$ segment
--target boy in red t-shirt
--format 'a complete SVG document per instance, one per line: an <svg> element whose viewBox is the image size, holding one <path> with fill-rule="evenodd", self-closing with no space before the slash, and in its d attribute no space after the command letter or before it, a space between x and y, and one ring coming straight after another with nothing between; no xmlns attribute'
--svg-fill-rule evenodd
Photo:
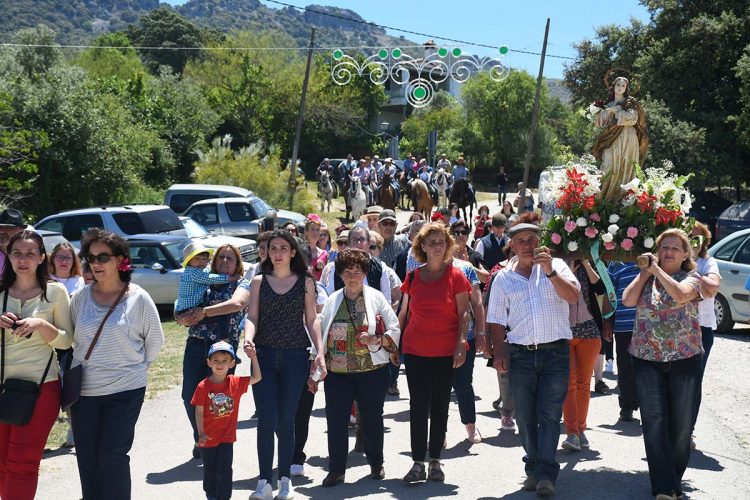
<svg viewBox="0 0 750 500"><path fill-rule="evenodd" d="M233 346L224 341L220 341L213 344L208 351L207 362L212 371L211 375L199 383L190 403L196 408L196 420L199 437L198 445L203 465L203 488L209 500L230 500L232 490L232 474L233 444L236 440L236 434L240 397L247 392L249 386L262 380L257 359L250 358L250 376L237 376L228 374L229 370L235 366L237 360Z"/></svg>

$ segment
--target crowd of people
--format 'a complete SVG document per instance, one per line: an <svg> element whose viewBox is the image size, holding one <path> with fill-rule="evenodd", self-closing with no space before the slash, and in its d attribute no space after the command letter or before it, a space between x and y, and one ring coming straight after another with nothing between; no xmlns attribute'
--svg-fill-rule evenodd
<svg viewBox="0 0 750 500"><path fill-rule="evenodd" d="M615 343L621 421L630 423L639 409L653 496L660 500L680 498L700 405L701 385L716 325L710 298L717 293L720 277L716 262L706 255L711 233L700 222L690 236L676 229L664 232L643 264L612 262L607 269L618 299L613 315L606 299L601 310L597 299L604 291L601 277L586 259L561 260L539 245L540 217L532 211L517 213L506 199L495 215L484 205L472 222L449 210L436 211L429 222L416 212L401 229L394 211L372 207L352 226L341 225L332 233L318 215L310 214L302 227L291 226L262 233L258 238L260 262L245 270L238 249L228 244L214 251L196 243L186 246L175 312L176 321L187 328L182 377L182 399L193 436L193 457L203 461L204 488L207 499L231 498L232 460L241 395L251 389L256 409L258 481L250 499L293 498L293 477L305 475L305 445L315 394L324 386L328 449L328 474L321 485L331 488L346 481L349 425L356 426L356 449L365 453L372 480L385 479L383 412L387 395L400 395L399 378L405 375L409 391L409 419L412 466L403 477L404 482L446 481L440 454L445 446L450 399L453 390L468 442L481 442L472 377L477 359L484 359L497 373L499 398L494 403L504 429L518 431L524 451L522 489L552 497L560 468L555 456L558 447L574 452L591 446L586 433L592 373L607 344ZM131 282L128 243L110 232L92 228L84 234L80 254L67 244L58 245L48 258L39 234L26 230L14 210L0 213L0 277L3 380L18 379L37 383L40 391L29 422L8 422L0 408L0 498L33 499L43 448L61 405L61 373L82 366L82 384L70 412L83 498L130 498L129 452L145 391L147 370L164 341L157 310L147 293ZM567 433L561 443L560 421Z"/></svg>

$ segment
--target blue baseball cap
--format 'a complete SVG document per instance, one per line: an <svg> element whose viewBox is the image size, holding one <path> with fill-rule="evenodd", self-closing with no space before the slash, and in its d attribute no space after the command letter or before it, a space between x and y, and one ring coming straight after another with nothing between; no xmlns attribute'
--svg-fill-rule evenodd
<svg viewBox="0 0 750 500"><path fill-rule="evenodd" d="M210 358L214 353L222 351L230 353L232 357L236 359L235 351L231 344L224 341L219 341L211 345L208 352L207 357Z"/></svg>

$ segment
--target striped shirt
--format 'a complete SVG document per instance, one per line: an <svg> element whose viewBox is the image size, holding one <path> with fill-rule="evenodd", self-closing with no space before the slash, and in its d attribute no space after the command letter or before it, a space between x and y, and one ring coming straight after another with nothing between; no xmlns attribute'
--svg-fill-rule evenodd
<svg viewBox="0 0 750 500"><path fill-rule="evenodd" d="M488 301L487 322L508 327L507 337L508 343L525 345L542 344L572 338L569 322L569 304L557 294L552 283L538 264L533 266L531 276L527 278L514 271L518 261L517 257L513 257L506 268L499 271L492 284ZM580 291L580 284L568 266L561 259L553 258L552 263L553 270L557 271L560 278L574 283Z"/></svg>
<svg viewBox="0 0 750 500"><path fill-rule="evenodd" d="M634 326L636 315L636 308L624 306L622 302L622 298L624 291L627 287L640 273L640 269L633 263L615 262L611 262L608 267L608 272L616 293L617 304L614 316L614 326L613 331L616 333L632 333Z"/></svg>
<svg viewBox="0 0 750 500"><path fill-rule="evenodd" d="M180 277L178 291L177 299L175 303L175 311L180 312L197 307L202 303L204 299L209 286L219 284L224 284L228 282L229 276L225 274L220 274L210 273L209 268L201 268L186 266L183 273Z"/></svg>
<svg viewBox="0 0 750 500"><path fill-rule="evenodd" d="M384 243L383 249L379 257L386 265L392 268L395 267L395 263L397 256L403 252L407 247L411 246L411 242L408 240L408 236L404 234L397 235Z"/></svg>
<svg viewBox="0 0 750 500"><path fill-rule="evenodd" d="M74 326L74 355L73 366L84 365L81 396L102 396L145 387L147 379L147 368L155 359L164 342L164 337L157 308L148 293L136 284L130 283L128 291L109 317L88 361L84 361L84 357L101 323L110 307L95 302L91 284L74 294L71 300L71 314Z"/></svg>

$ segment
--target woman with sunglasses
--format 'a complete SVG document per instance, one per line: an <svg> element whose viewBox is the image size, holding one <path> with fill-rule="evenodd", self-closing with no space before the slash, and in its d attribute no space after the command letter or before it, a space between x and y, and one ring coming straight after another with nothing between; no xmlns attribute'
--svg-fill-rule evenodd
<svg viewBox="0 0 750 500"><path fill-rule="evenodd" d="M0 424L0 498L31 500L35 497L40 462L47 438L59 413L61 390L55 349L67 349L71 346L73 329L70 314L68 293L62 283L50 282L47 267L47 258L42 239L35 231L23 231L11 237L7 247L7 260L0 284L0 299L3 305L0 315L0 326L3 330L1 341L4 349L3 374L5 379L18 379L40 384L40 390L30 421L25 425Z"/></svg>
<svg viewBox="0 0 750 500"><path fill-rule="evenodd" d="M695 270L695 263L692 258L690 241L683 230L669 228L656 239L657 255L643 254L644 264L639 274L623 292L622 303L627 307L636 307L636 319L629 351L632 356L652 493L659 500L663 500L682 497L682 479L690 457L692 432L701 391L701 376L703 368L703 350L697 303L701 300L701 277Z"/></svg>
<svg viewBox="0 0 750 500"><path fill-rule="evenodd" d="M197 447L198 435L195 417L195 407L190 404L194 392L200 382L212 373L206 363L207 351L213 343L223 340L231 344L236 350L239 344L245 310L249 301L250 281L244 278L233 282L211 286L201 306L188 311L176 317L177 323L189 327L183 359L183 375L181 395L184 407L193 431L193 458L199 458L200 454ZM233 276L243 276L243 266L239 249L231 245L221 245L216 251L211 263L211 272Z"/></svg>
<svg viewBox="0 0 750 500"><path fill-rule="evenodd" d="M69 242L61 242L55 246L50 256L50 264L49 268L52 279L61 283L65 286L70 296L76 291L84 287L85 285L81 270L81 265L74 248Z"/></svg>
<svg viewBox="0 0 750 500"><path fill-rule="evenodd" d="M164 342L164 337L157 308L148 293L137 285L130 283L132 270L128 243L118 235L102 229L89 229L82 238L81 247L96 280L74 294L71 301L71 316L75 326L73 366L83 365L82 385L79 399L71 408L73 430L76 440L76 452L83 499L129 499L131 491L130 460L128 453L133 443L135 426L144 400L148 367L156 358Z"/></svg>
<svg viewBox="0 0 750 500"><path fill-rule="evenodd" d="M696 222L692 232L690 240L692 249L692 256L696 263L696 270L701 277L701 294L703 298L698 305L702 344L704 351L701 374L702 380L714 339L714 334L717 327L717 320L714 307L714 298L719 290L721 277L716 259L706 254L711 242L711 234L707 226L700 222ZM696 411L696 421L701 402L700 394ZM691 440L691 448L695 448L694 436Z"/></svg>

